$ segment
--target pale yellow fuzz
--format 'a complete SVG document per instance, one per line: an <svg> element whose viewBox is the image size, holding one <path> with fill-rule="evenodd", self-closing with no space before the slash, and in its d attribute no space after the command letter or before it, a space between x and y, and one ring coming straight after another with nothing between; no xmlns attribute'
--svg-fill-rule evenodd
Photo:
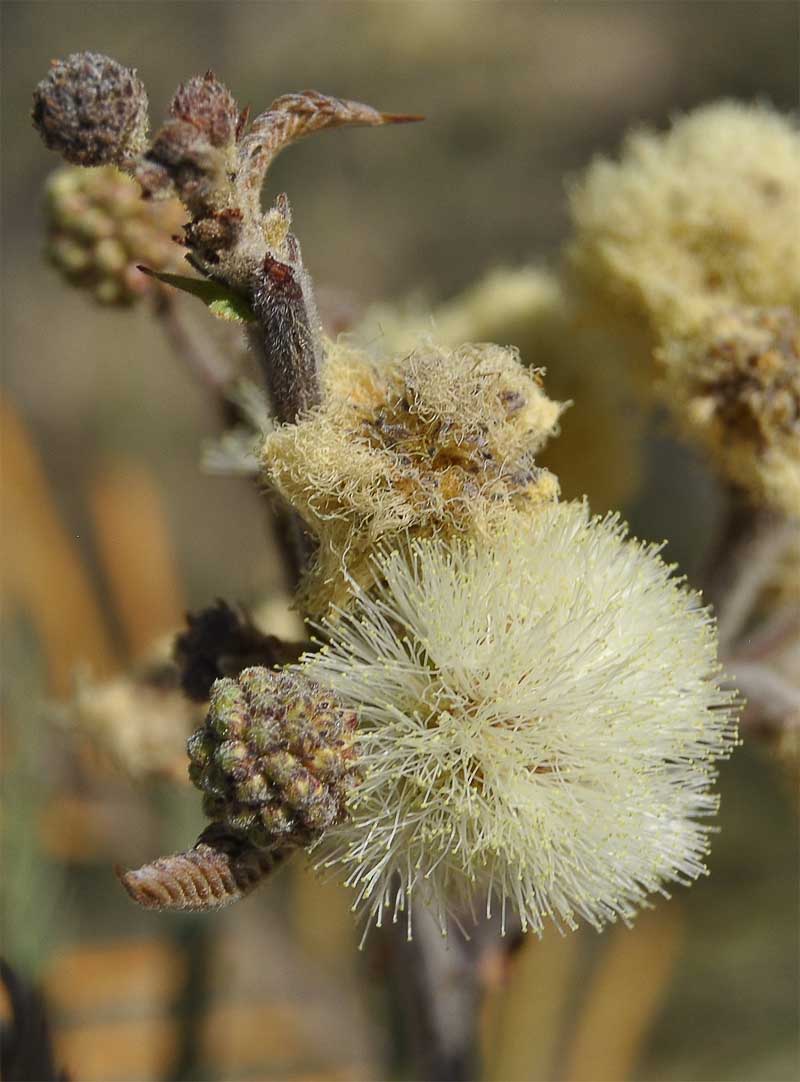
<svg viewBox="0 0 800 1082"><path fill-rule="evenodd" d="M496 268L449 301L431 310L419 300L372 306L352 332L354 338L376 357L412 350L428 335L449 346L465 341L491 341L517 346L523 364L545 370L547 390L555 399L572 403L561 418L559 438L548 443L537 461L557 474L563 499L588 495L594 508L604 510L620 506L631 496L639 480L643 419L641 410L634 408L630 371L642 366L626 356L633 348L638 362L642 342L626 342L603 327L585 326L556 275L542 267Z"/></svg>
<svg viewBox="0 0 800 1082"><path fill-rule="evenodd" d="M317 853L320 865L341 870L366 921L379 924L405 910L410 927L413 900L431 908L445 930L449 917L478 919L494 907L539 934L548 920L561 927L631 920L651 894L702 876L717 799L712 791L716 764L736 743L736 695L722 686L712 616L658 556L658 547L633 542L616 516L592 519L585 504L559 503L545 505L529 519L509 511L491 539L455 542L424 539L374 552L375 587L356 592L352 608L326 627L327 645L304 659L304 673L334 690L341 702L358 713L359 780L352 791L352 817L326 834Z"/></svg>
<svg viewBox="0 0 800 1082"><path fill-rule="evenodd" d="M764 107L725 101L698 109L676 120L668 132L639 131L626 138L619 162L597 159L571 191L571 210L576 234L568 252L569 264L579 284L598 311L615 312L649 332L685 333L706 315L708 306L721 303L800 307L800 134L793 120Z"/></svg>
<svg viewBox="0 0 800 1082"><path fill-rule="evenodd" d="M322 405L293 425L284 426L265 438L262 459L266 478L300 514L319 539L319 559L307 579L302 599L307 612L318 616L332 605L347 605L353 581L367 585L374 575L368 558L376 543L404 536L448 536L489 532L498 511L510 505L523 514L559 497L557 478L536 464L535 456L548 438L556 432L562 406L546 397L536 373L522 368L515 350L482 343L445 348L429 341L392 360L374 361L350 345L330 345Z"/></svg>

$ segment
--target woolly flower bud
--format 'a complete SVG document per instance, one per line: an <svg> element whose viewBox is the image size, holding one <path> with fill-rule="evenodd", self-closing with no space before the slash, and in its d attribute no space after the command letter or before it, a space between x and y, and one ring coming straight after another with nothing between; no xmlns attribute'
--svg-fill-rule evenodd
<svg viewBox="0 0 800 1082"><path fill-rule="evenodd" d="M323 404L293 425L287 425L266 437L263 456L266 475L320 538L319 562L306 585L305 600L308 610L322 613L329 604L346 604L351 581L368 582L372 573L368 557L376 542L406 534L447 536L484 531L501 508L512 506L524 514L558 497L556 477L536 465L533 456L556 429L562 406L547 398L536 375L521 367L516 351L489 344L465 345L450 350L427 343L400 359L373 363L356 351L340 345L333 347L326 369L327 389Z"/></svg>
<svg viewBox="0 0 800 1082"><path fill-rule="evenodd" d="M340 704L327 689L299 674L278 673L259 666L245 669L236 680L222 677L213 684L209 712L204 725L189 738L190 778L205 795L204 808L210 818L239 833L256 846L309 844L325 829L345 819L348 790L354 780L353 731L357 720L354 713Z"/></svg>
<svg viewBox="0 0 800 1082"><path fill-rule="evenodd" d="M569 253L572 266L588 292L604 305L618 306L644 324L666 324L669 331L684 330L708 301L740 304L800 306L800 247L796 240L800 209L800 134L791 120L764 107L722 101L679 118L665 135L644 130L627 137L619 163L602 159L595 161L570 196L576 236Z"/></svg>
<svg viewBox="0 0 800 1082"><path fill-rule="evenodd" d="M179 87L174 96L170 106L170 113L178 119L191 124L204 133L212 146L220 147L234 143L239 116L238 107L231 93L216 77L212 71L207 71L204 76L193 77Z"/></svg>
<svg viewBox="0 0 800 1082"><path fill-rule="evenodd" d="M128 165L144 151L148 124L148 103L145 88L133 70L102 54L85 52L70 55L66 60L53 62L46 78L39 83L34 93L33 121L47 147L59 151L67 161L77 165L94 166L108 164Z"/></svg>
<svg viewBox="0 0 800 1082"><path fill-rule="evenodd" d="M788 309L740 308L717 313L689 337L670 341L656 353L664 372L663 394L684 430L708 450L731 480L750 491L753 497L800 518L800 319Z"/></svg>
<svg viewBox="0 0 800 1082"><path fill-rule="evenodd" d="M504 528L488 543L423 540L377 555L377 586L328 629L331 642L306 662L306 674L334 688L342 703L359 711L358 753L362 776L353 793L352 819L326 835L324 865L344 866L361 912L379 924L386 908L395 914L415 898L433 908L444 929L447 915L472 910L475 892L517 913L524 927L542 933L544 918L574 928L579 917L598 928L620 916L626 923L651 892L665 893L666 882L687 883L704 873L709 829L701 821L716 811L713 762L727 756L735 743L735 694L720 689L714 625L699 597L673 578L654 548L629 539L618 518L591 519L584 504L557 503L543 507L530 521L510 513Z"/></svg>
<svg viewBox="0 0 800 1082"><path fill-rule="evenodd" d="M212 246L230 247L241 221L241 213L236 206L233 178L236 174L235 139L239 115L236 103L228 89L210 71L201 77L194 77L179 87L170 105L170 117L154 136L152 144L137 170L137 177L148 195L175 191L195 217L199 215L204 224L195 221L194 227L213 234ZM212 237L194 237L198 243L212 241ZM217 213L227 212L218 220Z"/></svg>
<svg viewBox="0 0 800 1082"><path fill-rule="evenodd" d="M137 269L139 263L155 271L185 272L182 248L173 239L187 216L185 210L175 198L156 203L142 201L139 184L111 166L94 169L67 167L58 170L47 180L46 195L47 254L51 261L71 283L91 292L96 300L105 304L127 304L158 287Z"/></svg>

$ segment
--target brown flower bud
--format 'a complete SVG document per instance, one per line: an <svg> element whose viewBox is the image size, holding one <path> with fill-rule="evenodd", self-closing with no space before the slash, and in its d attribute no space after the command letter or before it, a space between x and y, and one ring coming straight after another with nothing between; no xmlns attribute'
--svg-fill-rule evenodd
<svg viewBox="0 0 800 1082"><path fill-rule="evenodd" d="M83 166L116 164L130 168L133 162L144 150L148 121L148 105L146 92L135 71L102 54L84 52L70 55L66 60L53 62L47 77L39 83L34 93L33 122L48 148L58 150L68 162Z"/></svg>
<svg viewBox="0 0 800 1082"><path fill-rule="evenodd" d="M211 70L203 76L193 77L179 87L174 96L170 106L170 113L175 118L189 123L204 133L211 145L215 147L222 147L235 141L239 115L238 107L231 93L216 77Z"/></svg>
<svg viewBox="0 0 800 1082"><path fill-rule="evenodd" d="M354 748L355 713L342 707L330 691L298 673L275 672L259 666L244 670L236 680L225 678L216 681L212 689L210 708L206 721L189 739L190 778L205 795L204 806L207 816L244 836L255 846L307 845L324 830L345 819L348 790L355 779Z"/></svg>
<svg viewBox="0 0 800 1082"><path fill-rule="evenodd" d="M174 646L174 658L179 670L181 687L188 697L198 702L208 700L213 683L222 676L235 677L246 668L257 666L273 667L297 661L306 646L300 642L288 642L272 635L265 634L244 614L219 599L215 604L195 613L187 614L187 628L177 636Z"/></svg>

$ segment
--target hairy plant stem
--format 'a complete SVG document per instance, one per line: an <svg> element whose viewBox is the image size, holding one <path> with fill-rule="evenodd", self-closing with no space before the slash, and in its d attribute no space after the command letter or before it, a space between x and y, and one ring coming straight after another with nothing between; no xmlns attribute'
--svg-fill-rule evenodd
<svg viewBox="0 0 800 1082"><path fill-rule="evenodd" d="M728 492L728 505L724 522L708 563L703 593L713 605L716 613L721 653L727 653L745 629L760 594L784 552L792 534L792 525L775 512L754 506L740 490L731 487Z"/></svg>
<svg viewBox="0 0 800 1082"><path fill-rule="evenodd" d="M479 1076L477 1013L481 997L478 963L480 954L479 944L454 935L443 937L434 917L422 907L415 906L413 912L413 937L408 938L406 921L400 919L386 930L389 977L393 985L395 1001L401 1014L401 1031L405 1046L404 1065L412 1071L412 1078L426 1082L466 1082Z"/></svg>
<svg viewBox="0 0 800 1082"><path fill-rule="evenodd" d="M172 293L159 288L154 294L154 306L155 314L174 352L186 365L193 376L197 377L206 389L226 407L225 393L234 375L232 367L214 346L183 318L178 301Z"/></svg>
<svg viewBox="0 0 800 1082"><path fill-rule="evenodd" d="M308 278L304 271L281 262L267 253L253 293L252 304L258 321L249 331L249 340L260 366L275 418L278 423L294 423L302 413L318 404L320 397L320 374L321 354L316 311ZM289 508L276 508L274 515L275 528L290 590L296 589L303 571L313 556L314 544L300 517Z"/></svg>
<svg viewBox="0 0 800 1082"><path fill-rule="evenodd" d="M276 420L281 423L293 423L301 413L318 404L320 397L319 371L321 355L315 308L307 275L300 267L284 263L267 253L253 292L253 307L258 321L251 335L262 370Z"/></svg>
<svg viewBox="0 0 800 1082"><path fill-rule="evenodd" d="M445 939L429 912L417 907L414 914L414 937L408 941L405 921L391 926L387 934L388 972L401 1018L400 1028L406 1047L403 1057L416 1079L434 1082L463 1082L477 1077L477 1011L480 999L478 943L465 941L456 936ZM316 314L308 278L300 266L298 253L297 269L266 255L263 267L263 281L254 292L253 306L258 322L250 329L250 341L258 357L277 422L290 423L319 402L321 352L316 331ZM275 516L286 572L294 587L313 552L311 538L296 515L278 510Z"/></svg>

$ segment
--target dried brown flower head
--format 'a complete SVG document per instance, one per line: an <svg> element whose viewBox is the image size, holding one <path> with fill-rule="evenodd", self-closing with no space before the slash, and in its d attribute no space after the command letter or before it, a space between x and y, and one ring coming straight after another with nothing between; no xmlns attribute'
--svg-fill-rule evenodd
<svg viewBox="0 0 800 1082"><path fill-rule="evenodd" d="M322 405L295 424L284 426L268 436L262 452L266 476L303 518L320 540L319 559L307 582L304 594L307 611L321 613L331 604L346 604L349 593L348 577L364 584L371 578L370 554L377 543L406 535L421 536L473 533L489 526L495 512L511 505L523 513L558 497L558 480L535 463L535 454L556 430L562 406L545 396L538 373L523 368L515 350L487 344L466 344L451 350L429 342L403 357L375 363L358 351L340 344L331 348L326 369L327 392Z"/></svg>
<svg viewBox="0 0 800 1082"><path fill-rule="evenodd" d="M686 431L708 449L728 477L749 491L757 499L800 517L800 318L788 308L732 308L716 313L693 335L669 341L656 354L663 371L663 394Z"/></svg>

